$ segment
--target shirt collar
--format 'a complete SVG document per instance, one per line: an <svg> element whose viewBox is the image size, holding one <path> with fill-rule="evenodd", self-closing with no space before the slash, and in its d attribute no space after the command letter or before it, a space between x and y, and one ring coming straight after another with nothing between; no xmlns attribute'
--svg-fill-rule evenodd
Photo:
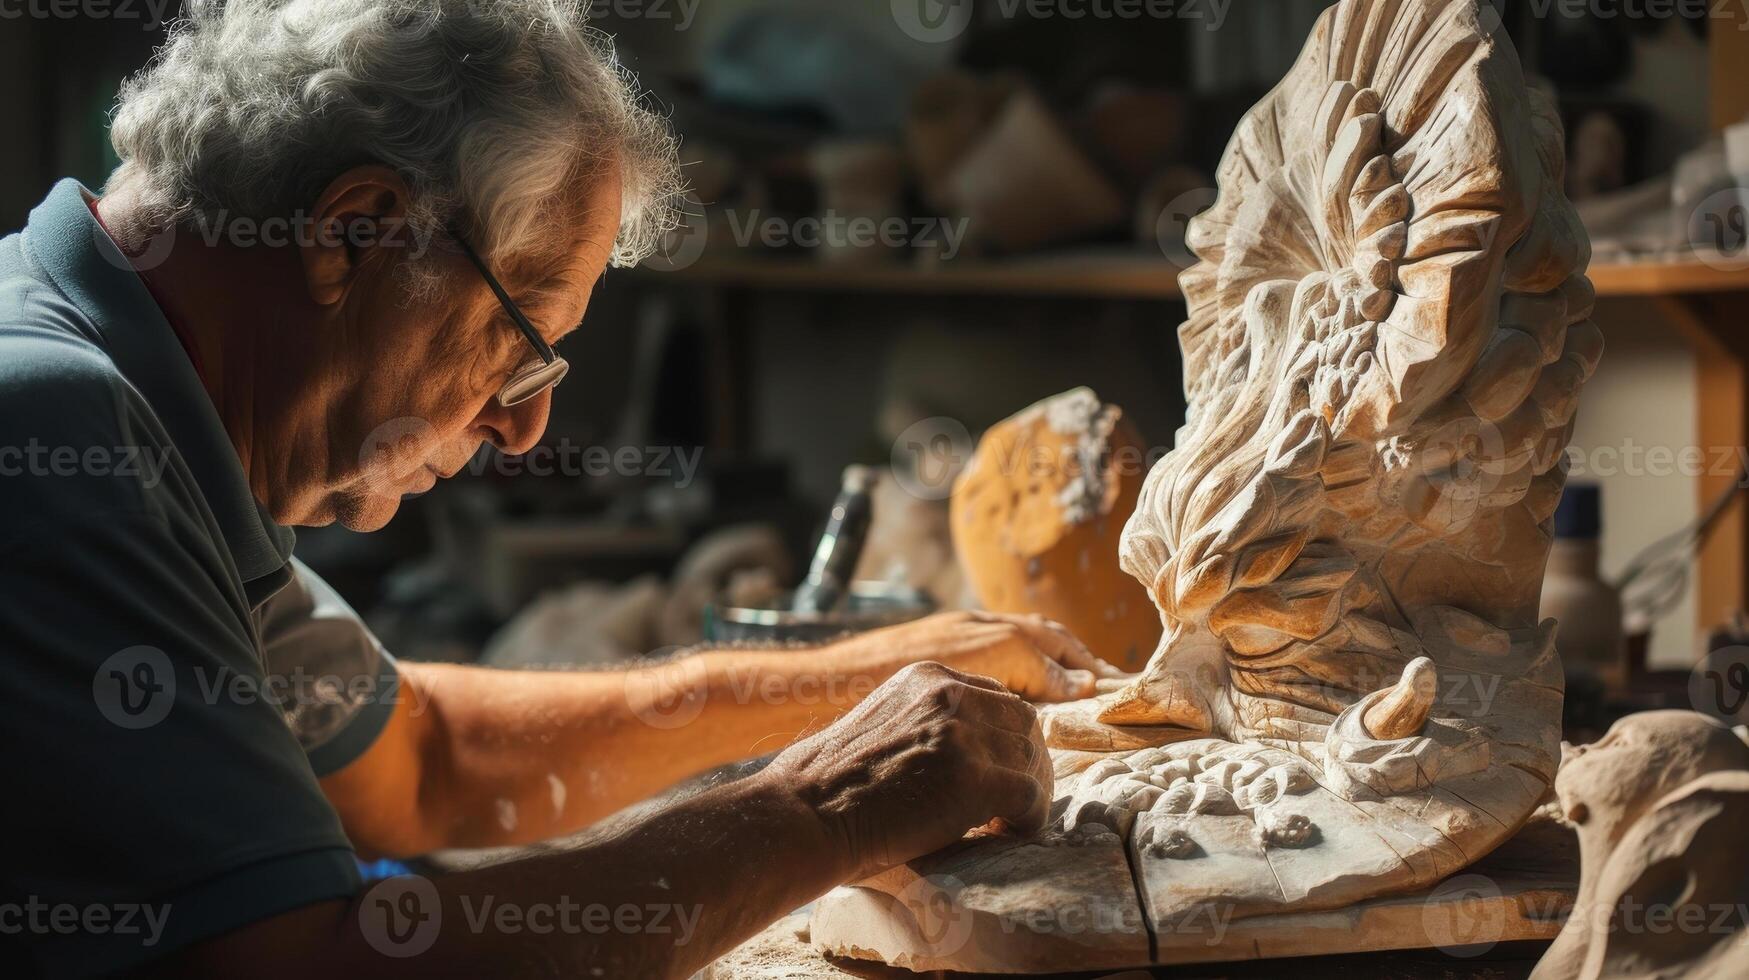
<svg viewBox="0 0 1749 980"><path fill-rule="evenodd" d="M166 318L125 256L99 225L86 203L92 195L76 180L62 180L30 214L23 244L59 290L92 321L111 360L146 400L161 421L205 497L244 583L271 577L278 580L292 553L295 537L291 531L274 523L253 496L236 452L211 401ZM172 247L174 231L161 237L153 249ZM139 261L148 262L154 251L150 250Z"/></svg>

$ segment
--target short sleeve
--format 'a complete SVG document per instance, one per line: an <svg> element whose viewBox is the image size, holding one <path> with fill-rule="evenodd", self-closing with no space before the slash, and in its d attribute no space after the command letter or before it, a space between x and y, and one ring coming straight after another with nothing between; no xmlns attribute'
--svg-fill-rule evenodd
<svg viewBox="0 0 1749 980"><path fill-rule="evenodd" d="M75 976L126 971L177 949L298 907L356 892L357 866L338 816L324 797L302 749L268 698L246 599L209 541L164 512L110 511L85 514L0 543L0 638L7 668L0 672L0 742L8 746L8 784L27 791L0 808L0 900L33 910L50 926L8 939L23 942L26 975Z"/></svg>
<svg viewBox="0 0 1749 980"><path fill-rule="evenodd" d="M300 561L292 559L289 583L256 611L268 678L283 716L319 777L338 772L370 748L387 724L401 690L395 662L354 611L324 580Z"/></svg>

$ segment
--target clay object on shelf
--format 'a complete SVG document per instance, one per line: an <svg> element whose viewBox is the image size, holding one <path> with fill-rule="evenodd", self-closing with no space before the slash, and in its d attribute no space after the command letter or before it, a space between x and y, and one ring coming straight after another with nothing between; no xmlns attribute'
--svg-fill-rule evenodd
<svg viewBox="0 0 1749 980"><path fill-rule="evenodd" d="M1589 245L1562 190L1562 131L1553 105L1525 83L1509 40L1479 18L1475 0L1344 0L1323 13L1289 75L1241 120L1217 172L1218 199L1189 225L1197 264L1179 276L1190 315L1179 329L1189 413L1172 450L1150 471L1120 544L1122 566L1147 588L1166 625L1158 648L1137 680L1087 702L1045 708L1047 739L1058 754L1055 818L1043 835L1120 837L1155 957L1170 963L1183 924L1335 910L1427 888L1475 863L1520 829L1549 790L1556 770L1563 680L1552 622L1537 621L1539 593L1579 390L1601 355L1601 335L1590 322ZM1043 922L1073 894L1054 894L1046 861L1031 875L984 881L966 856L959 891L979 907L1038 902ZM1016 950L1012 960L978 967L1028 973L1076 968L1085 945L1032 936L979 948ZM891 962L906 955L889 927L870 924L885 940L860 944L853 929L814 933L821 945ZM1392 938L1317 932L1328 952ZM1203 959L1256 955L1237 948L1204 950Z"/></svg>
<svg viewBox="0 0 1749 980"><path fill-rule="evenodd" d="M824 263L880 264L899 260L903 255L897 242L878 231L883 224L896 220L903 213L902 194L906 170L906 156L900 148L880 139L849 139L822 143L811 150L809 160L819 191L822 214L816 257Z"/></svg>
<svg viewBox="0 0 1749 980"><path fill-rule="evenodd" d="M1012 95L976 144L964 154L946 184L947 201L967 222L967 240L1005 252L1023 252L1066 242L1122 224L1128 213L1122 194L1073 139L1054 112L1033 91L1021 90Z"/></svg>
<svg viewBox="0 0 1749 980"><path fill-rule="evenodd" d="M1116 405L1103 404L1090 389L1078 388L1040 402L987 429L952 494L950 512L955 550L982 607L997 612L1038 614L1066 625L1092 652L1124 670L1137 670L1146 662L1161 634L1161 621L1145 589L1119 567L1117 542L1135 505L1146 469L1146 446Z"/></svg>
<svg viewBox="0 0 1749 980"><path fill-rule="evenodd" d="M1021 86L1014 76L981 76L954 70L924 80L913 94L904 138L925 202L934 209L951 208L950 178L955 168L982 136L1005 101Z"/></svg>

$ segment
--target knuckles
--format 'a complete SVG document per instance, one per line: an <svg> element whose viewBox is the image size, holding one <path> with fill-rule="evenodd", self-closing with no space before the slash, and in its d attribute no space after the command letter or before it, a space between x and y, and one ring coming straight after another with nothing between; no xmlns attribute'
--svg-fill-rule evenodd
<svg viewBox="0 0 1749 980"><path fill-rule="evenodd" d="M903 686L937 684L954 680L952 673L944 665L930 661L909 663L893 675L892 681Z"/></svg>

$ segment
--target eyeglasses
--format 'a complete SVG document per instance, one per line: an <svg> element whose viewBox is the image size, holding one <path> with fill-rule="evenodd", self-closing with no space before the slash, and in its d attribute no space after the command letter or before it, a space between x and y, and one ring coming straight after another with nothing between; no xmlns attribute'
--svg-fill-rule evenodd
<svg viewBox="0 0 1749 980"><path fill-rule="evenodd" d="M497 402L504 407L513 407L555 387L568 374L568 361L555 353L516 305L488 267L461 235L455 233L454 237L464 253L479 271L502 305L505 311L532 348L536 356L516 369L497 394Z"/></svg>

